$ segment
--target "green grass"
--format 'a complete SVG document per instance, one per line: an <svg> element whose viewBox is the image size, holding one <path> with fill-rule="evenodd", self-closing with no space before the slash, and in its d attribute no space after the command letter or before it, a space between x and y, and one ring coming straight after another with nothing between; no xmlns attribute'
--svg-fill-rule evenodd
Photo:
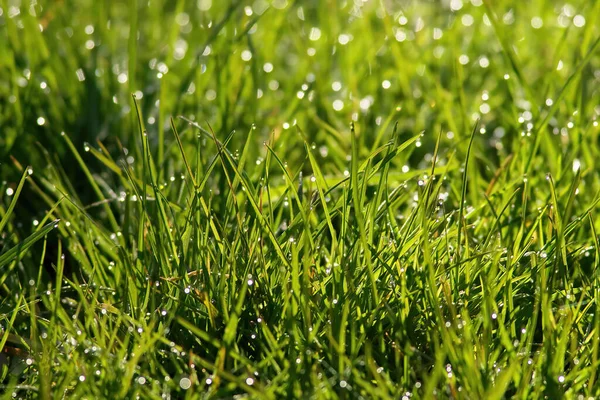
<svg viewBox="0 0 600 400"><path fill-rule="evenodd" d="M268 399L291 398L587 398L600 396L598 377L600 333L599 145L600 51L600 1L575 0L568 4L544 1L274 1L60 0L34 3L0 0L0 391L0 398L230 398L237 395Z"/></svg>

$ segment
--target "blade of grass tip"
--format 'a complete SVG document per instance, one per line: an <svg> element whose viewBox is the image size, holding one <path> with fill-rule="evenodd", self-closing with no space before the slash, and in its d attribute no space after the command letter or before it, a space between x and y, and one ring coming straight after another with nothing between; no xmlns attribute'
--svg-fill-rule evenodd
<svg viewBox="0 0 600 400"><path fill-rule="evenodd" d="M70 149L81 169L84 173L88 180L93 190L97 197L100 201L104 201L107 199L104 196L92 174L78 151L69 137L65 132L61 132L61 135L67 144L68 148ZM118 232L120 228L115 216L109 204L110 203L103 203L102 206L108 217L111 228L114 232Z"/></svg>
<svg viewBox="0 0 600 400"><path fill-rule="evenodd" d="M283 162L270 146L266 145L267 149L271 154L273 158L279 166L283 173L289 191L296 202L298 206L300 215L304 225L306 228L306 232L310 232L310 223L304 207L303 206L301 197L302 193L302 173L300 170L299 177L299 182L300 182L298 190L294 190L294 184L293 179L288 170ZM314 248L314 241L311 235L308 236L311 248Z"/></svg>
<svg viewBox="0 0 600 400"><path fill-rule="evenodd" d="M153 335L148 337L143 337L136 343L137 347L135 353L131 353L123 370L123 382L127 382L122 387L118 397L124 398L130 387L134 381L133 377L143 356L153 348L160 337L159 335ZM148 331L152 331L150 328Z"/></svg>
<svg viewBox="0 0 600 400"><path fill-rule="evenodd" d="M237 293L237 299L234 310L230 314L225 329L223 336L223 345L228 349L231 347L236 336L238 324L240 320L240 316L242 315L242 310L248 289L250 287L250 283L247 283L245 277L242 277L241 282L241 288L238 287L239 293Z"/></svg>
<svg viewBox="0 0 600 400"><path fill-rule="evenodd" d="M301 169L298 174L298 188L296 191L296 196L299 200L300 198L300 203L301 205L301 200L303 196L304 191L303 184L303 174Z"/></svg>
<svg viewBox="0 0 600 400"><path fill-rule="evenodd" d="M44 201L47 205L51 205L54 201L52 197L47 194L41 187L36 184L35 180L30 180L29 186L35 193L38 197ZM22 165L11 155L11 160L18 171L23 172L31 168L24 169ZM41 185L48 187L53 187L42 178L41 181Z"/></svg>
<svg viewBox="0 0 600 400"><path fill-rule="evenodd" d="M254 137L254 133L256 129L253 124L248 134L245 142L243 146L242 154L240 156L237 161L238 169L244 171L244 166L248 157L249 152L252 147L251 144ZM234 193L236 192L239 185L239 177L235 176L233 180L233 184L232 185Z"/></svg>
<svg viewBox="0 0 600 400"><path fill-rule="evenodd" d="M391 161L391 157L392 151L400 145L400 139L398 133L398 121L396 121L392 131L392 145L388 147L382 163L385 163L379 177L379 181L371 211L371 220L374 224L376 220L377 213L383 197L385 194L386 204L388 201L388 192L387 188L389 168ZM372 238L374 234L374 228L373 226L369 233L369 242L372 242Z"/></svg>
<svg viewBox="0 0 600 400"><path fill-rule="evenodd" d="M135 262L137 271L141 271L146 260L144 249L144 237L145 225L143 221L145 221L147 217L147 208L146 204L147 198L147 188L148 182L147 165L148 161L146 156L147 152L147 142L141 114L135 96L132 94L134 105L138 119L138 128L142 146L142 152L141 156L142 160L142 192L141 197L139 193L137 195L140 200L140 213L137 236L137 255ZM126 164L124 170L127 171ZM133 182L133 179L129 179Z"/></svg>
<svg viewBox="0 0 600 400"><path fill-rule="evenodd" d="M309 144L305 140L305 148L308 155L309 161L311 165L313 173L316 179L316 184L317 192L319 196L324 213L325 218L332 238L332 259L334 258L333 253L337 248L337 234L332 221L331 217L331 213L328 206L323 188L326 188L326 183L319 166L312 152Z"/></svg>
<svg viewBox="0 0 600 400"><path fill-rule="evenodd" d="M20 243L7 251L0 256L0 268L5 266L16 258L22 253L26 252L32 245L41 239L56 227L60 220L57 219L48 224L32 234ZM6 271L6 275L7 273L10 271Z"/></svg>
<svg viewBox="0 0 600 400"><path fill-rule="evenodd" d="M6 211L4 216L0 222L0 236L2 233L4 228L7 223L13 212L26 180L29 175L30 168L28 167L24 171L17 187L13 194L13 197L9 206Z"/></svg>
<svg viewBox="0 0 600 400"><path fill-rule="evenodd" d="M49 325L48 332L51 332L51 343L54 343L58 338L58 329L54 329L56 325L58 316L58 308L62 306L60 302L62 290L63 276L65 263L65 259L62 255L62 242L59 238L57 248L57 259L55 271L55 280L54 291L52 301L52 312Z"/></svg>
<svg viewBox="0 0 600 400"><path fill-rule="evenodd" d="M493 400L499 400L505 398L506 392L516 370L519 365L518 362L512 362L509 367L505 369L495 381L494 385L487 391L483 398Z"/></svg>
<svg viewBox="0 0 600 400"><path fill-rule="evenodd" d="M565 221L570 221L576 196L578 192L578 188L581 181L581 168L577 168L575 175L568 193L569 193L569 197L564 210L562 219Z"/></svg>
<svg viewBox="0 0 600 400"><path fill-rule="evenodd" d="M560 212L560 207L553 178L549 173L546 178L549 182L552 197L553 207L550 208L551 212L549 215L551 222L554 227L556 234L555 233L556 249L560 252L561 260L563 263L564 267L567 267L567 258L565 238L564 232L563 219Z"/></svg>
<svg viewBox="0 0 600 400"><path fill-rule="evenodd" d="M363 247L364 254L363 256L366 262L367 270L371 286L374 303L375 308L379 305L379 296L376 283L371 256L370 247L367 240L367 236L364 223L364 217L362 207L362 202L360 196L360 189L358 181L358 167L359 163L358 156L358 147L356 133L353 121L350 126L351 134L351 145L352 149L351 168L351 185L352 201L354 206L354 210L360 235L360 240Z"/></svg>
<svg viewBox="0 0 600 400"><path fill-rule="evenodd" d="M37 231L41 229L45 225L47 221L52 219L54 217L54 213L56 210L65 199L65 197L61 197L54 203L50 210L47 211L46 214L43 219L40 220L38 226L35 230Z"/></svg>
<svg viewBox="0 0 600 400"><path fill-rule="evenodd" d="M246 176L238 169L236 164L227 152L221 152L223 167L225 167L225 160L227 160L231 166L235 174L240 177L240 182L245 189L246 195L258 221L266 232L277 254L286 267L291 267L289 261L285 255L272 229L261 212L258 202L253 194L254 192L251 185L248 181Z"/></svg>
<svg viewBox="0 0 600 400"><path fill-rule="evenodd" d="M521 201L520 207L521 211L519 228L516 234L512 240L513 243L512 248L512 254L519 254L521 246L523 242L523 238L526 233L527 225L527 221L528 203L531 196L531 186L530 182L528 178L524 177L522 186Z"/></svg>
<svg viewBox="0 0 600 400"><path fill-rule="evenodd" d="M230 191L232 204L235 211L235 215L238 226L241 232L243 229L243 225L241 213L240 211L237 197L233 187L233 182L227 170L225 159L232 167L236 176L243 176L243 172L238 169L238 166L233 157L230 157L230 153L226 152L222 144L218 141L215 132L207 121L209 129L211 133L211 137L217 149L217 156L221 163L224 176ZM241 240L245 240L244 236Z"/></svg>
<svg viewBox="0 0 600 400"><path fill-rule="evenodd" d="M10 335L10 332L14 324L17 315L20 309L21 303L24 297L23 294L20 296L18 296L17 301L11 316L0 340L0 354L1 354L8 339Z"/></svg>
<svg viewBox="0 0 600 400"><path fill-rule="evenodd" d="M479 124L479 120L477 120L472 131L467 150L462 181L462 188L459 209L457 239L457 244L455 262L457 267L461 260L461 244L463 225L464 208L467 191L468 175L468 167L473 141ZM470 270L468 262L465 266L466 279L469 285L470 283Z"/></svg>
<svg viewBox="0 0 600 400"><path fill-rule="evenodd" d="M596 49L600 44L600 35L592 45L585 56L578 65L575 71L569 76L559 92L552 105L541 122L539 124L533 131L534 140L534 144L528 156L525 166L524 174L528 174L533 159L536 154L541 143L542 136L542 132L545 128L560 106L560 102L565 95L567 89L590 61L595 53Z"/></svg>
<svg viewBox="0 0 600 400"><path fill-rule="evenodd" d="M121 176L121 170L116 163L104 154L105 150L106 151L104 147L102 147L102 152L90 146L88 151L94 156L100 161L101 161L103 165L111 170L115 173ZM101 141L98 141L98 144L101 145ZM108 154L108 152L105 153Z"/></svg>
<svg viewBox="0 0 600 400"><path fill-rule="evenodd" d="M179 134L177 130L172 117L170 119L171 128L175 137L181 154L188 173L195 189L197 190L198 186L190 165L187 159L181 139Z"/></svg>
<svg viewBox="0 0 600 400"><path fill-rule="evenodd" d="M214 137L212 133L201 127L198 123L187 118L183 116L178 116L178 118L186 122L200 131L206 138L216 142L219 148L228 153L230 157L234 158L234 156L227 147L227 146L235 131L232 131L223 142L219 141L218 138Z"/></svg>
<svg viewBox="0 0 600 400"><path fill-rule="evenodd" d="M486 196L490 196L494 187L500 178L500 177L506 170L510 170L510 164L514 157L514 153L510 153L504 160L494 174L494 175L490 181L484 195Z"/></svg>
<svg viewBox="0 0 600 400"><path fill-rule="evenodd" d="M432 159L432 165L431 169L430 178L425 189L425 205L427 214L429 214L430 209L432 209L434 205L434 201L431 200L431 196L433 193L433 189L435 185L434 181L435 175L435 170L437 162L439 151L440 144L442 136L442 130L440 130L436 142Z"/></svg>
<svg viewBox="0 0 600 400"><path fill-rule="evenodd" d="M201 172L203 163L200 159L200 148L198 143L197 152L197 158L196 162L197 164L196 171L197 171L195 176L203 176L202 180L197 184L196 191L197 193L201 193L203 191L204 187L209 180L211 176L212 170L220 163L220 158L216 157L213 157L205 171ZM229 143L233 136L233 131L225 140L220 146L226 149L226 147Z"/></svg>
<svg viewBox="0 0 600 400"><path fill-rule="evenodd" d="M392 112L381 125L381 126L376 136L372 146L371 147L370 152L374 152L377 148L389 126L394 118L396 113ZM393 132L397 131L398 120L394 125ZM394 133L393 135L394 139L396 136Z"/></svg>
<svg viewBox="0 0 600 400"><path fill-rule="evenodd" d="M263 173L264 175L264 186L266 194L267 206L268 210L267 217L268 226L272 227L274 223L274 208L273 203L274 199L271 190L271 186L270 175L272 159L271 152L267 151L265 157ZM275 132L272 130L269 140L264 142L265 145L269 145L274 144L275 140ZM262 202L262 196L261 199Z"/></svg>
<svg viewBox="0 0 600 400"><path fill-rule="evenodd" d="M39 286L42 281L42 276L44 269L44 263L46 255L47 245L47 237L48 236L44 237L43 244L42 253L40 257L40 261L38 267L38 272L37 277L35 281L36 282L36 286L39 287Z"/></svg>
<svg viewBox="0 0 600 400"><path fill-rule="evenodd" d="M170 226L169 219L166 212L166 208L168 208L167 200L162 193L161 193L156 185L153 186L155 197L156 210L157 216L162 224L164 229L163 231L165 235L167 240L167 244L171 246L171 255L176 265L179 266L180 262L179 255L177 249L177 245L174 237L174 233Z"/></svg>
<svg viewBox="0 0 600 400"><path fill-rule="evenodd" d="M489 245L491 239L496 231L496 229L502 243L503 241L503 237L502 230L500 224L500 219L503 214L508 208L511 204L512 201L519 192L521 188L517 188L505 203L499 214L496 211L488 196L484 194L484 197L493 215L495 220L493 225L491 229L490 229L486 238L483 242L484 243L483 248L487 248Z"/></svg>

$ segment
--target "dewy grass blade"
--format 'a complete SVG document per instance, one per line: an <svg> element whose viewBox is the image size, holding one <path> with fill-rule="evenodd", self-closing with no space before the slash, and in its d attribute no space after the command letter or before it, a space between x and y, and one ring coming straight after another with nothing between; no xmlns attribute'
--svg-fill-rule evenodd
<svg viewBox="0 0 600 400"><path fill-rule="evenodd" d="M34 244L45 236L50 232L57 227L59 220L56 220L49 223L43 227L32 234L20 243L10 249L4 253L0 255L0 268L2 268L16 259L18 259L20 255L26 253L29 248Z"/></svg>
<svg viewBox="0 0 600 400"><path fill-rule="evenodd" d="M461 259L461 253L463 226L464 211L467 193L469 162L473 143L479 124L478 120L474 126L474 127L469 140L462 179L462 187L459 208L458 219L457 244L454 262L456 264L460 263ZM470 273L468 268L466 268L466 276L467 282L470 282Z"/></svg>
<svg viewBox="0 0 600 400"><path fill-rule="evenodd" d="M0 222L0 234L2 234L4 228L12 215L20 195L26 180L30 174L30 168L26 168L22 175L22 176L16 189L13 194L13 197L10 204Z"/></svg>
<svg viewBox="0 0 600 400"><path fill-rule="evenodd" d="M363 202L359 189L360 189L358 177L359 173L358 167L359 163L358 156L359 158L356 133L353 122L350 127L351 134L352 154L351 163L350 182L352 197L353 208L360 235L360 241L363 248L365 261L371 290L371 294L375 305L378 305L380 300L372 261L371 254L366 232L364 216L362 208ZM366 181L363 177L363 183Z"/></svg>
<svg viewBox="0 0 600 400"><path fill-rule="evenodd" d="M170 123L172 131L175 137L183 160L187 171L189 176L192 181L194 189L196 190L198 189L198 185L195 178L190 165L187 159L182 141L174 123L173 118L170 118Z"/></svg>
<svg viewBox="0 0 600 400"><path fill-rule="evenodd" d="M106 199L99 187L91 172L82 158L79 152L75 147L73 143L67 134L61 131L61 135L69 148L76 159L78 164L84 173L88 181L97 197L99 201L105 201ZM115 232L119 230L119 225L115 216L108 203L103 203L103 208L107 214L112 228Z"/></svg>
<svg viewBox="0 0 600 400"><path fill-rule="evenodd" d="M13 311L12 312L10 319L8 319L8 323L6 329L2 329L2 335L0 338L0 354L3 350L11 334L10 332L13 326L17 316L18 312L20 311L21 303L23 300L23 296L19 296Z"/></svg>

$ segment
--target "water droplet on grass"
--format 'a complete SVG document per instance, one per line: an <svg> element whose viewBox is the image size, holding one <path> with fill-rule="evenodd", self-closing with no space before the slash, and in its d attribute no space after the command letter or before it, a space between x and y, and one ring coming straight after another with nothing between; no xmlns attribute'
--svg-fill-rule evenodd
<svg viewBox="0 0 600 400"><path fill-rule="evenodd" d="M581 15L576 15L573 19L573 24L574 26L579 28L584 26L586 22L585 17Z"/></svg>
<svg viewBox="0 0 600 400"><path fill-rule="evenodd" d="M252 55L251 51L247 50L243 50L241 54L241 57L243 61L250 61L252 59Z"/></svg>
<svg viewBox="0 0 600 400"><path fill-rule="evenodd" d="M180 385L181 389L186 390L190 388L192 383L190 379L187 377L182 377L179 382L179 387ZM207 380L208 382L208 379Z"/></svg>
<svg viewBox="0 0 600 400"><path fill-rule="evenodd" d="M321 30L318 28L316 27L312 27L309 34L309 39L312 41L316 41L320 39L321 35Z"/></svg>

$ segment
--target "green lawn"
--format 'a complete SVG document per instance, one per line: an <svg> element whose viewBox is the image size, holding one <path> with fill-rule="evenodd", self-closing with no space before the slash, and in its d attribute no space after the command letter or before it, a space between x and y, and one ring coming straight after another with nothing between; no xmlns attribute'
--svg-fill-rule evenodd
<svg viewBox="0 0 600 400"><path fill-rule="evenodd" d="M600 127L600 1L494 0L124 0L0 0L0 398L126 398L405 399L593 398L600 395L598 379L600 332Z"/></svg>

